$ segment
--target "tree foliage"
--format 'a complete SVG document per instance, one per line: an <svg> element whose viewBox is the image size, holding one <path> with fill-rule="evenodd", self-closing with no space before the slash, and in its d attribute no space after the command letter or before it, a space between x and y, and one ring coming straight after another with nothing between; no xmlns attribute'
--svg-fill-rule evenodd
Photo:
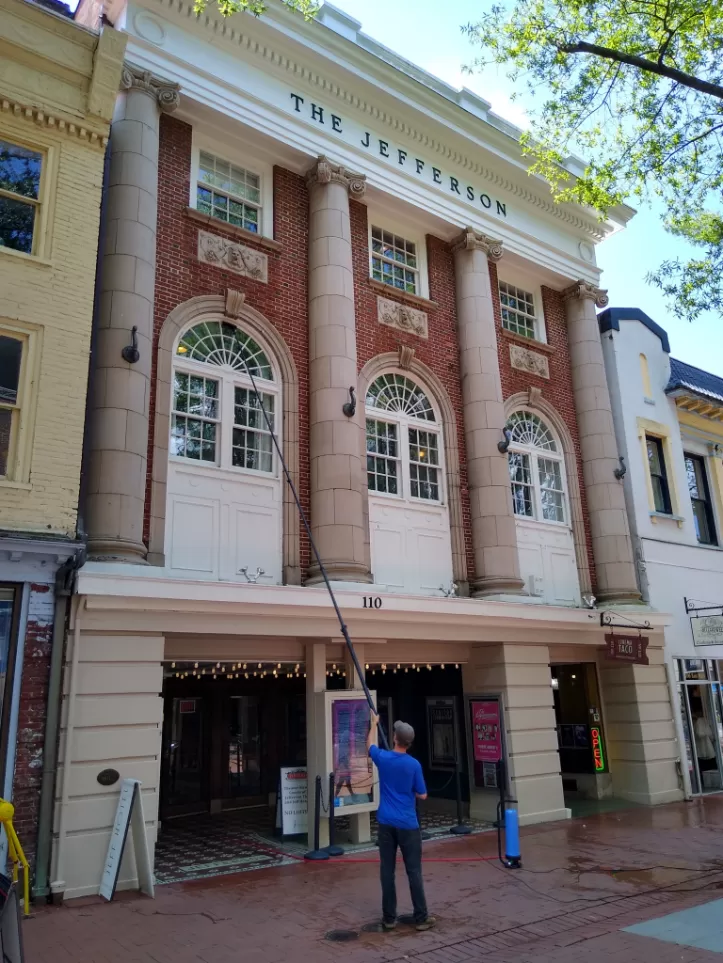
<svg viewBox="0 0 723 963"><path fill-rule="evenodd" d="M657 195L665 206L665 228L698 248L688 261L667 261L649 278L671 297L675 314L692 319L705 309L723 309L723 4L718 0L510 0L507 6L494 4L479 22L462 28L482 50L470 70L494 63L505 66L510 79L526 84L532 99L532 129L523 136L524 151L532 158L532 171L548 179L557 200L588 204L603 214L627 197L645 201ZM572 180L563 169L565 157L578 152L589 158L583 176Z"/></svg>
<svg viewBox="0 0 723 963"><path fill-rule="evenodd" d="M227 18L236 13L247 12L257 17L266 12L268 4L262 0L194 0L194 9L197 15L203 13L209 5L217 5L222 17ZM308 20L313 18L319 8L319 4L314 0L283 0L284 5L299 12Z"/></svg>

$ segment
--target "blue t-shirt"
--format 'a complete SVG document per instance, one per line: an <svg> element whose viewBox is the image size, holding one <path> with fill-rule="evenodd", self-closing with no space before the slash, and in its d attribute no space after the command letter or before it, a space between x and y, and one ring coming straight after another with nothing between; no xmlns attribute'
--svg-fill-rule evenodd
<svg viewBox="0 0 723 963"><path fill-rule="evenodd" d="M377 814L378 823L392 826L399 829L418 829L419 825L416 812L416 794L423 795L427 792L420 763L414 758L405 753L382 749L372 744L369 753L379 772L380 794L380 803Z"/></svg>

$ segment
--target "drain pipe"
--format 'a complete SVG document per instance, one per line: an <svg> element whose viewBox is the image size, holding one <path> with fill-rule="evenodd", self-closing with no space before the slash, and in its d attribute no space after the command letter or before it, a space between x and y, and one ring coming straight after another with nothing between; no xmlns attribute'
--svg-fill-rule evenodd
<svg viewBox="0 0 723 963"><path fill-rule="evenodd" d="M68 603L73 591L77 571L85 562L86 553L84 545L78 552L57 570L55 586L55 605L48 692L38 828L35 877L32 897L40 898L49 896L49 877L52 847L52 828L59 748L60 722L62 698L62 682Z"/></svg>

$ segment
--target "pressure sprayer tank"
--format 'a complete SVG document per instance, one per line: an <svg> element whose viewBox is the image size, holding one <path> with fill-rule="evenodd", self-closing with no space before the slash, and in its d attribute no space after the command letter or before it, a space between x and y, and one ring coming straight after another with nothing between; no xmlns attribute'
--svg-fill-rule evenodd
<svg viewBox="0 0 723 963"><path fill-rule="evenodd" d="M505 858L511 867L519 867L521 863L521 859L519 829L519 820L518 813L516 808L509 807L505 809L504 819L505 831Z"/></svg>

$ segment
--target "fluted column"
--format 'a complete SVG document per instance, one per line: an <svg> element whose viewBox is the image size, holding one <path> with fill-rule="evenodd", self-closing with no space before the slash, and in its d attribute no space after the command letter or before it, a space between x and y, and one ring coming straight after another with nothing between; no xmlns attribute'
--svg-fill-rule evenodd
<svg viewBox="0 0 723 963"><path fill-rule="evenodd" d="M144 559L143 528L146 481L156 248L159 130L160 113L173 111L179 104L179 87L127 64L122 71L121 89L111 127L109 179L102 238L101 288L92 392L88 501L86 511L90 556L139 562Z"/></svg>
<svg viewBox="0 0 723 963"><path fill-rule="evenodd" d="M596 592L599 602L640 602L622 482L613 474L618 465L618 453L600 335L595 306L604 307L608 302L607 293L584 281L578 281L563 292L566 309L572 380L590 522L593 552L596 570Z"/></svg>
<svg viewBox="0 0 723 963"><path fill-rule="evenodd" d="M520 576L507 456L499 451L498 445L504 438L505 419L488 260L498 261L502 254L502 244L468 228L453 243L455 268L461 375L473 544L476 575L471 587L475 597L505 594L519 594L524 586Z"/></svg>
<svg viewBox="0 0 723 963"><path fill-rule="evenodd" d="M363 503L363 416L347 417L342 408L350 400L349 388L357 385L357 370L354 289L349 204L349 196L360 199L366 190L365 178L320 157L307 177L310 199L309 248L309 352L311 528L329 578L344 581L370 581L365 545L366 539ZM319 567L312 561L307 582L320 580Z"/></svg>

